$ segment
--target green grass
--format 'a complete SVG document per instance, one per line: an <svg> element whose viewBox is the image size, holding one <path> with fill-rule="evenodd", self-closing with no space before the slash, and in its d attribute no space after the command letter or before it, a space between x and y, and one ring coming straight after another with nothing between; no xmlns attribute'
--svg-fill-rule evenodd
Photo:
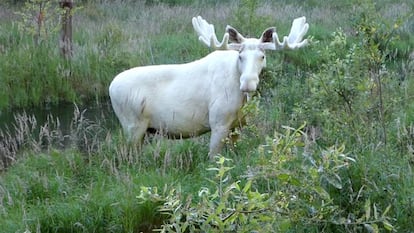
<svg viewBox="0 0 414 233"><path fill-rule="evenodd" d="M31 34L18 28L19 18L12 13L22 8L13 4L0 6L0 87L0 112L22 107L42 108L47 105L74 102L78 104L107 99L107 88L113 77L122 70L141 65L188 62L206 55L210 51L199 43L191 25L191 17L200 14L215 25L220 38L226 24L237 27L241 33L250 33L258 37L265 27L276 26L280 36L288 34L292 18L305 15L311 27L308 33L312 38L311 46L297 51L267 52L267 67L262 73L257 102L250 102L248 124L242 131L241 138L234 147L227 145L222 154L231 159L229 179L245 185L248 177L253 178L252 190L273 196L275 202L270 204L286 211L273 213L274 223L264 225L285 232L367 232L388 232L390 222L394 232L413 232L414 200L413 150L414 142L414 79L412 4L407 1L369 0L329 1L242 1L238 2L162 1L168 3L118 1L80 2L74 17L74 57L70 62L60 58L57 46L57 33L51 33L37 46ZM172 141L157 136L146 138L142 152L126 144L119 125L109 127L86 118L75 108L74 119L67 135L62 135L56 120L50 120L42 131L33 128L33 119L24 115L17 116L15 128L10 125L8 132L0 132L0 227L5 232L149 232L167 222L168 217L158 212L163 201L139 203L140 187L157 187L160 194L179 187L181 202L192 196L191 206L205 207L198 192L202 187L215 188L214 174L206 169L216 165L207 159L209 134L193 139ZM333 166L340 162L325 155L344 147L344 153L356 160L340 169ZM285 145L283 140L291 138L284 126L298 128L304 124L303 135ZM312 167L308 155L326 167ZM249 220L269 223L269 219L262 216ZM231 198L223 203L230 206L233 202ZM252 20L243 19L244 14L252 16ZM260 174L261 169L266 169L270 174ZM62 150L62 141L68 146Z"/></svg>
<svg viewBox="0 0 414 233"><path fill-rule="evenodd" d="M7 196L14 199L7 200L7 208L12 210L2 217L6 220L2 226L10 226L2 229L11 232L23 231L27 229L33 231L39 228L41 232L66 232L70 231L81 232L132 232L139 229L147 231L146 227L149 227L159 221L153 206L139 206L136 202L136 197L141 185L147 185L155 181L161 187L166 183L172 182L174 176L166 177L154 172L146 172L144 176L124 171L117 175L108 170L102 169L101 164L90 164L86 163L83 156L77 152L68 152L63 153L53 152L46 154L39 154L35 156L29 156L27 160L13 167L2 178L2 183L7 189ZM10 225L6 221L14 219ZM20 218L23 221L15 221Z"/></svg>

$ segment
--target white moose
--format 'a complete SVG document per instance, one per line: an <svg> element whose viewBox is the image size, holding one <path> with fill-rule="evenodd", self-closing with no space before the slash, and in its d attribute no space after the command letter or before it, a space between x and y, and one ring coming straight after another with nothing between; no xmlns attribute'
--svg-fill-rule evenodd
<svg viewBox="0 0 414 233"><path fill-rule="evenodd" d="M205 57L189 63L183 64L156 65L132 68L117 75L109 86L109 93L113 108L125 132L131 141L141 141L147 131L161 131L174 138L185 138L202 134L211 131L209 154L210 158L220 152L226 138L232 129L238 126L241 119L241 109L246 100L247 93L256 91L261 70L266 65L265 50L297 49L304 46L308 43L307 39L302 40L309 27L304 16L293 21L290 33L280 42L274 27L266 29L259 39L251 38L245 38L236 30L230 26L227 26L222 42L218 42L213 26L199 16L192 19L193 27L199 36L199 40L208 46L216 50Z"/></svg>

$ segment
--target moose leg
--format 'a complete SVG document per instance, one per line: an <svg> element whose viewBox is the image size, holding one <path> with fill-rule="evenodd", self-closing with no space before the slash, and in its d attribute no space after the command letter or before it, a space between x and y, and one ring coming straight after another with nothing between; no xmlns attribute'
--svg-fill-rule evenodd
<svg viewBox="0 0 414 233"><path fill-rule="evenodd" d="M142 144L144 136L147 130L149 121L147 120L142 120L137 122L136 122L132 125L125 127L125 130L128 138L131 143L137 143Z"/></svg>
<svg viewBox="0 0 414 233"><path fill-rule="evenodd" d="M229 126L222 126L220 127L216 127L212 128L211 133L210 144L209 157L211 161L217 154L219 154L224 144L224 141L227 136L228 136L230 129L229 131Z"/></svg>

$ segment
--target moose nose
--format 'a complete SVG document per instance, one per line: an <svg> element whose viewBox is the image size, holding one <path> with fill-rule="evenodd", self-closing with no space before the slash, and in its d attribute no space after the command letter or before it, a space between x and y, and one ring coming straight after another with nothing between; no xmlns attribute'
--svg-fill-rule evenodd
<svg viewBox="0 0 414 233"><path fill-rule="evenodd" d="M256 91L257 86L257 82L250 80L252 81L246 81L241 83L240 88L241 91L244 92L251 92Z"/></svg>
<svg viewBox="0 0 414 233"><path fill-rule="evenodd" d="M240 86L240 90L243 92L251 92L256 91L257 85L259 81L259 80L257 76L245 76L241 78Z"/></svg>

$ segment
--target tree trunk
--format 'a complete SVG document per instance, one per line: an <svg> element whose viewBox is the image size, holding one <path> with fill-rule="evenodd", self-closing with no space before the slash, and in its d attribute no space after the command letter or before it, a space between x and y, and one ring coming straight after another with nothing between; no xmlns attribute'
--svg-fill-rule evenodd
<svg viewBox="0 0 414 233"><path fill-rule="evenodd" d="M59 46L60 48L61 54L64 58L69 59L71 58L73 54L72 39L72 16L73 0L61 0L60 3L60 7L62 8L61 23L61 30L59 42Z"/></svg>

